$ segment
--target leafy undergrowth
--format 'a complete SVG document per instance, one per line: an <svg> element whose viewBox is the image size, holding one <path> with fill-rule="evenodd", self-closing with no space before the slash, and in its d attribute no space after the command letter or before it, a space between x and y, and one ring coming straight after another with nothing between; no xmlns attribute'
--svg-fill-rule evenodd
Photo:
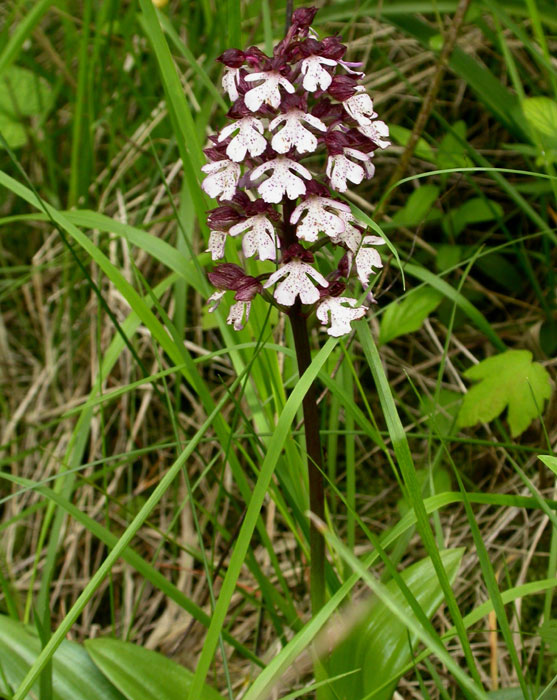
<svg viewBox="0 0 557 700"><path fill-rule="evenodd" d="M66 635L79 646L84 672L110 679L108 667L94 666L112 641L95 648L96 637L111 637L157 651L194 673L178 676L206 684L223 697L255 699L275 692L314 695L310 643L325 634L326 653L337 648L330 672L342 676L342 641L356 630L359 612L379 604L388 621L395 658L371 636L368 647L391 674L382 688L357 685L359 696L387 697L394 684L403 698L538 696L555 675L554 603L557 560L555 481L555 297L557 74L554 63L556 20L550 3L471 2L435 101L408 168L376 216L438 68L439 52L457 7L456 3L323 3L315 29L345 36L351 60L363 60L374 105L390 127L394 146L375 155L376 176L348 200L378 224L397 250L400 264L388 252L373 291L378 303L347 341L327 340L316 325L311 329L327 465L328 606L312 620L309 612L307 500L300 405L311 378L298 379L290 335L279 318L256 299L249 325L237 334L225 324L226 310L209 316L205 211L215 205L198 188L206 134L225 122L217 56L229 46L270 45L284 27L283 3L171 2L158 12L149 0L133 3L24 3L11 0L0 5L0 366L1 434L0 612L37 630L17 681L39 682L45 699L55 671L46 663ZM433 606L404 584L427 561ZM23 698L4 662L0 661L0 693ZM348 677L335 687L352 689L361 680ZM460 565L441 565L456 550Z"/></svg>

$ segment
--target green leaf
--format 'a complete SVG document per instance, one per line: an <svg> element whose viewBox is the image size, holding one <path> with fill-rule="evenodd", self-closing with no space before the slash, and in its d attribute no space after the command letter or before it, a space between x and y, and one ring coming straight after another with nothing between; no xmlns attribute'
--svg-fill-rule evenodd
<svg viewBox="0 0 557 700"><path fill-rule="evenodd" d="M435 259L435 265L438 271L442 272L456 266L463 259L465 251L462 246L451 244L442 244L437 247L437 255Z"/></svg>
<svg viewBox="0 0 557 700"><path fill-rule="evenodd" d="M469 200L459 207L450 211L443 219L443 228L446 234L456 236L462 232L468 225L487 222L497 220L503 216L503 208L499 203L482 197L478 197Z"/></svg>
<svg viewBox="0 0 557 700"><path fill-rule="evenodd" d="M444 169L466 167L470 167L474 164L467 155L466 147L464 142L466 142L466 123L463 121L459 121L452 126L453 132L448 132L443 138L437 151L436 162L439 169Z"/></svg>
<svg viewBox="0 0 557 700"><path fill-rule="evenodd" d="M529 125L541 134L557 140L557 102L547 97L532 97L523 99L521 104L524 115Z"/></svg>
<svg viewBox="0 0 557 700"><path fill-rule="evenodd" d="M393 125L389 124L389 132L392 139L399 144L405 147L410 138L412 132L410 130L398 125ZM420 138L415 149L415 156L424 160L434 163L435 161L435 155L433 150L429 144L422 138Z"/></svg>
<svg viewBox="0 0 557 700"><path fill-rule="evenodd" d="M557 475L557 457L548 455L539 455L538 458L543 463Z"/></svg>
<svg viewBox="0 0 557 700"><path fill-rule="evenodd" d="M473 386L464 398L458 418L458 426L468 427L480 422L488 422L499 416L508 406L508 419L512 436L516 437L526 430L532 421L541 414L545 400L551 396L551 386L548 373L542 365L532 361L532 354L526 350L511 350L484 360L464 373L465 378L480 381L477 385Z"/></svg>
<svg viewBox="0 0 557 700"><path fill-rule="evenodd" d="M397 337L418 330L429 315L441 302L443 295L438 291L429 287L421 287L412 291L400 302L393 302L386 308L381 320L379 339L379 344L384 344Z"/></svg>
<svg viewBox="0 0 557 700"><path fill-rule="evenodd" d="M411 194L403 208L396 212L393 218L393 223L406 226L414 226L420 224L425 219L438 218L440 211L431 209L439 194L439 187L431 184L427 184L418 188Z"/></svg>
<svg viewBox="0 0 557 700"><path fill-rule="evenodd" d="M54 655L52 668L53 680L53 700L124 700L124 696L104 677L92 662L86 650L80 644L64 640ZM40 640L33 629L16 620L0 614L0 694L11 697L11 692L18 687L41 650ZM33 687L33 697L38 697L38 680ZM4 678L10 686L11 690L5 687Z"/></svg>
<svg viewBox="0 0 557 700"><path fill-rule="evenodd" d="M374 598L358 616L359 621L346 640L336 647L330 658L329 671L332 676L352 671L356 672L331 684L338 697L357 700L366 696L398 673L412 659L412 651L418 639L409 633L402 621L395 617L384 603ZM432 616L443 600L443 594L430 558L426 558L407 568L401 574L402 579L414 596L428 618ZM441 551L441 558L451 584L456 579L464 548ZM404 595L398 587L396 581L392 580L385 587L399 608L404 610L409 617L415 617ZM391 700L394 690L392 686L373 696L375 700Z"/></svg>
<svg viewBox="0 0 557 700"><path fill-rule="evenodd" d="M3 74L0 78L0 111L17 119L23 116L44 114L49 111L53 103L53 95L51 87L44 79L27 69L12 65Z"/></svg>
<svg viewBox="0 0 557 700"><path fill-rule="evenodd" d="M25 129L21 123L15 120L10 116L0 112L0 133L10 148L15 149L22 147L27 143L27 135ZM3 144L0 140L0 149L3 149Z"/></svg>
<svg viewBox="0 0 557 700"><path fill-rule="evenodd" d="M100 638L86 641L85 646L95 664L102 672L123 694L129 700L182 700L186 697L193 678L193 673L159 653L118 639ZM202 700L222 700L222 696L206 684L197 699Z"/></svg>

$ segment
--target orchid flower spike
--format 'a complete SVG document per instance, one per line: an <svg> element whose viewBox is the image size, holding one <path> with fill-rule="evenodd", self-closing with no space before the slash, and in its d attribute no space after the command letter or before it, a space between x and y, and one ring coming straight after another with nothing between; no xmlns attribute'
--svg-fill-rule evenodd
<svg viewBox="0 0 557 700"><path fill-rule="evenodd" d="M215 262L224 260L227 248L237 247L241 259L266 261L257 277L247 274L240 265L220 261L208 275L216 290L209 299L210 312L228 295L231 299L227 322L240 331L248 321L252 300L260 295L289 314L314 315L330 336L339 337L351 332L351 322L364 317L369 308L356 300L367 291L367 300L373 300L368 288L383 262L377 248L385 241L372 234L339 194L375 175L374 151L390 146L388 126L377 118L372 99L361 83L365 76L354 61L344 60L346 49L337 35L319 40L310 25L314 20L317 8L300 8L294 13L291 26L269 57L256 47L227 49L217 60L225 66L221 84L233 103L227 115L229 121L210 139L202 186L207 196L218 199L220 205L208 212L209 238L207 251ZM336 269L330 270L333 249L343 250ZM327 259L327 274L318 268ZM267 272L270 263L276 265L274 272Z"/></svg>

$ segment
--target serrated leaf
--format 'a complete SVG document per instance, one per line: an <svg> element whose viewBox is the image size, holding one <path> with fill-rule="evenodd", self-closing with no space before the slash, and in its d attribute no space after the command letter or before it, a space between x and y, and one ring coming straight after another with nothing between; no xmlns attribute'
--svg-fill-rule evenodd
<svg viewBox="0 0 557 700"><path fill-rule="evenodd" d="M392 219L394 224L406 226L414 226L420 224L431 213L439 215L438 209L431 211L434 204L439 194L439 187L431 184L426 184L413 191L403 208L396 212Z"/></svg>
<svg viewBox="0 0 557 700"><path fill-rule="evenodd" d="M104 675L119 689L128 700L182 700L187 697L194 673L159 653L119 639L97 638L85 642L85 646L93 661ZM221 695L211 687L205 685L202 693L197 700L223 700Z"/></svg>
<svg viewBox="0 0 557 700"><path fill-rule="evenodd" d="M385 604L373 599L358 616L358 623L347 639L336 647L332 654L328 665L331 676L352 671L356 672L331 684L331 688L337 693L336 697L357 700L366 696L398 673L410 660L416 641L408 632L404 624L394 617ZM426 616L430 618L442 602L443 594L430 558L426 558L407 568L400 575L418 602ZM459 568L464 548L441 551L440 555L450 582L454 582ZM397 586L396 581L392 580L387 584L388 591L398 604L410 617L414 615L404 595ZM375 695L373 700L391 700L395 687L391 687Z"/></svg>
<svg viewBox="0 0 557 700"><path fill-rule="evenodd" d="M538 459L543 463L557 475L557 457L548 455L538 455ZM555 621L556 626L557 625L557 621Z"/></svg>
<svg viewBox="0 0 557 700"><path fill-rule="evenodd" d="M508 408L508 420L513 438L520 435L542 411L544 403L551 396L551 386L548 373L542 365L532 361L532 354L526 350L511 350L484 360L464 373L465 378L479 381L465 396L458 417L458 426L468 427L478 423L491 421Z"/></svg>
<svg viewBox="0 0 557 700"><path fill-rule="evenodd" d="M124 696L108 681L92 662L87 652L81 645L65 640L58 648L53 658L52 668L53 686L52 700L125 700ZM5 687L4 678L13 691L17 689L41 650L41 643L34 630L18 621L0 614L0 694L11 697L9 689ZM38 697L38 681L33 688L33 697Z"/></svg>
<svg viewBox="0 0 557 700"><path fill-rule="evenodd" d="M430 287L421 287L412 291L400 302L393 302L386 308L381 320L379 339L379 344L384 344L397 337L418 330L429 315L441 302L443 295Z"/></svg>
<svg viewBox="0 0 557 700"><path fill-rule="evenodd" d="M4 71L0 79L0 111L17 119L23 116L43 114L49 111L53 102L53 92L47 81L27 69L13 65Z"/></svg>
<svg viewBox="0 0 557 700"><path fill-rule="evenodd" d="M389 125L389 132L392 139L400 145L405 146L408 142L412 133L410 130L398 125ZM431 162L435 162L435 155L433 150L429 144L422 138L420 138L414 152L415 156L424 160Z"/></svg>

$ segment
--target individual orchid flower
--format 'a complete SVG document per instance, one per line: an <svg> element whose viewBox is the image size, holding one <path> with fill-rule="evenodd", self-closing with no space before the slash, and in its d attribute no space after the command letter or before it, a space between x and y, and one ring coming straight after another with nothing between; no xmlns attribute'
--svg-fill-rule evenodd
<svg viewBox="0 0 557 700"><path fill-rule="evenodd" d="M360 247L355 256L355 264L358 277L362 285L367 288L369 285L369 279L375 268L379 269L383 267L381 258L377 250L371 246L384 245L384 239L378 236L365 236Z"/></svg>
<svg viewBox="0 0 557 700"><path fill-rule="evenodd" d="M275 289L274 294L276 301L284 306L292 306L299 295L302 304L314 304L319 298L319 291L310 280L310 277L321 286L327 287L329 283L322 275L309 264L298 259L292 260L272 274L264 285L264 289L270 287L284 277L285 277Z"/></svg>
<svg viewBox="0 0 557 700"><path fill-rule="evenodd" d="M245 78L247 82L262 81L260 84L248 91L244 97L245 104L251 112L255 112L259 110L263 104L267 104L276 109L280 106L281 100L281 94L279 88L280 85L289 93L295 93L295 88L289 80L277 71L268 71L249 74Z"/></svg>
<svg viewBox="0 0 557 700"><path fill-rule="evenodd" d="M326 173L330 181L332 188L340 192L344 192L348 189L347 180L355 184L360 184L366 175L366 171L363 166L351 160L348 156L366 162L370 160L370 155L350 148L345 148L343 153L329 156L327 164Z"/></svg>
<svg viewBox="0 0 557 700"><path fill-rule="evenodd" d="M277 133L273 137L271 144L274 151L283 154L288 152L291 148L295 148L299 153L313 152L317 148L318 142L317 138L307 129L303 126L302 122L304 121L318 130L325 132L328 128L321 120L311 114L307 114L300 110L295 109L280 115L271 121L269 125L269 130L274 131L279 124L286 122L283 128Z"/></svg>
<svg viewBox="0 0 557 700"><path fill-rule="evenodd" d="M202 184L202 188L211 198L218 198L222 200L231 200L235 193L237 185L241 172L240 166L235 162L228 160L219 160L205 165L201 168L203 172L208 174Z"/></svg>
<svg viewBox="0 0 557 700"><path fill-rule="evenodd" d="M316 308L316 317L321 321L322 325L330 325L326 332L333 337L340 337L348 333L352 330L350 325L352 321L362 318L368 309L366 306L357 306L357 301L353 298L341 296L337 297L333 296L325 296Z"/></svg>
<svg viewBox="0 0 557 700"><path fill-rule="evenodd" d="M362 86L357 86L355 94L344 101L343 105L348 114L361 126L367 125L371 124L372 119L378 117L373 108L373 103L371 97L367 94Z"/></svg>
<svg viewBox="0 0 557 700"><path fill-rule="evenodd" d="M239 133L229 142L226 151L227 156L234 162L240 162L244 160L247 152L253 157L261 155L265 150L267 146L267 140L261 135L265 132L262 122L257 118L250 116L246 116L235 122L224 127L220 133L218 139L219 143L223 141L236 131Z"/></svg>
<svg viewBox="0 0 557 700"><path fill-rule="evenodd" d="M301 178L291 172L292 169L310 181L312 175L305 167L295 160L281 156L272 160L265 162L253 170L251 174L252 182L271 168L274 174L258 186L258 192L266 202L273 203L278 203L282 201L285 193L289 199L294 199L306 193L306 186Z"/></svg>
<svg viewBox="0 0 557 700"><path fill-rule="evenodd" d="M362 241L362 226L358 227L358 221L352 214L348 207L348 212L342 211L339 212L339 217L344 224L344 229L332 238L335 243L343 246L353 253L356 253L360 248Z"/></svg>
<svg viewBox="0 0 557 700"><path fill-rule="evenodd" d="M375 143L379 148L383 149L391 145L391 143L388 139L389 133L389 129L386 123L380 120L376 120L366 125L361 125L358 127L358 131Z"/></svg>
<svg viewBox="0 0 557 700"><path fill-rule="evenodd" d="M343 215L350 213L350 206L326 197L311 195L295 208L290 219L291 224L297 224L296 234L298 238L310 242L316 241L320 233L325 233L332 238L343 233L346 226ZM303 213L306 213L302 221L298 223Z"/></svg>
<svg viewBox="0 0 557 700"><path fill-rule="evenodd" d="M245 256L249 258L257 253L260 260L275 260L277 248L280 246L280 241L276 235L273 223L263 214L258 214L231 227L229 232L233 237L243 232L242 247Z"/></svg>
<svg viewBox="0 0 557 700"><path fill-rule="evenodd" d="M322 66L327 66L334 67L339 63L335 60L316 55L311 55L301 61L301 71L304 76L303 83L303 88L310 92L314 92L319 89L323 90L327 90L332 80L332 75Z"/></svg>

